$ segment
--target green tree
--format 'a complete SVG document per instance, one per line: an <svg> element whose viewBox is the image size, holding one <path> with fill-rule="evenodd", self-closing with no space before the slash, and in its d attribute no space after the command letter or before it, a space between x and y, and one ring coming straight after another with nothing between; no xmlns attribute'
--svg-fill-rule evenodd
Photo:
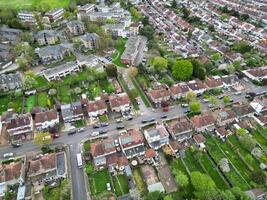
<svg viewBox="0 0 267 200"><path fill-rule="evenodd" d="M156 192L152 192L148 193L146 197L145 196L145 200L163 200L163 194L159 191L154 191Z"/></svg>
<svg viewBox="0 0 267 200"><path fill-rule="evenodd" d="M221 54L217 52L217 53L212 54L211 57L211 58L213 62L217 62L221 60Z"/></svg>
<svg viewBox="0 0 267 200"><path fill-rule="evenodd" d="M239 60L235 60L233 63L233 67L234 67L236 71L238 71L242 69L241 65L241 61Z"/></svg>
<svg viewBox="0 0 267 200"><path fill-rule="evenodd" d="M239 130L238 128L236 132L237 134L237 135L242 137L243 136L246 134L247 134L247 130L243 128L239 128Z"/></svg>
<svg viewBox="0 0 267 200"><path fill-rule="evenodd" d="M172 196L170 195L168 195L164 197L164 200L173 200Z"/></svg>
<svg viewBox="0 0 267 200"><path fill-rule="evenodd" d="M194 172L192 172L190 176L191 176L191 182L195 191L194 192L195 195L198 199L203 200L201 199L205 200L216 195L217 194L216 187L215 183L214 182L208 175L200 173L201 172L196 171Z"/></svg>
<svg viewBox="0 0 267 200"><path fill-rule="evenodd" d="M141 15L135 7L131 7L130 10L131 15L132 15L134 20L137 21L139 21L141 19Z"/></svg>
<svg viewBox="0 0 267 200"><path fill-rule="evenodd" d="M26 72L25 73L25 74L22 85L23 85L23 89L25 90L29 90L36 87L38 84L37 80L36 82L36 77L33 73L32 71L28 71Z"/></svg>
<svg viewBox="0 0 267 200"><path fill-rule="evenodd" d="M257 143L256 140L251 137L247 134L244 134L244 135L240 137L240 142L244 148L245 148L249 151L252 151L254 147L255 147Z"/></svg>
<svg viewBox="0 0 267 200"><path fill-rule="evenodd" d="M186 94L186 100L189 102L195 101L197 96L196 93L195 93L192 91L188 91Z"/></svg>
<svg viewBox="0 0 267 200"><path fill-rule="evenodd" d="M240 41L242 42L237 42L233 44L232 49L237 52L243 54L250 52L253 48L253 47L249 45L246 41Z"/></svg>
<svg viewBox="0 0 267 200"><path fill-rule="evenodd" d="M187 60L179 60L175 62L172 68L172 75L178 80L186 80L190 79L193 73L193 66L191 62Z"/></svg>
<svg viewBox="0 0 267 200"><path fill-rule="evenodd" d="M142 20L143 27L144 26L150 25L149 24L149 17L145 16Z"/></svg>
<svg viewBox="0 0 267 200"><path fill-rule="evenodd" d="M177 9L177 4L176 0L173 0L171 6L173 9Z"/></svg>
<svg viewBox="0 0 267 200"><path fill-rule="evenodd" d="M210 96L209 99L210 103L214 106L216 106L218 102L217 103L217 98L214 96Z"/></svg>
<svg viewBox="0 0 267 200"><path fill-rule="evenodd" d="M267 181L266 172L258 170L259 171L253 171L251 175L251 179L258 184L265 185Z"/></svg>
<svg viewBox="0 0 267 200"><path fill-rule="evenodd" d="M154 57L151 61L151 65L153 65L158 72L161 72L166 71L167 67L168 67L168 63L167 59L164 58L159 56Z"/></svg>
<svg viewBox="0 0 267 200"><path fill-rule="evenodd" d="M148 38L148 40L153 40L154 38L154 30L152 26L148 25L144 26L140 31L140 34Z"/></svg>
<svg viewBox="0 0 267 200"><path fill-rule="evenodd" d="M228 96L224 96L223 99L224 104L228 104L230 101L230 97Z"/></svg>
<svg viewBox="0 0 267 200"><path fill-rule="evenodd" d="M127 72L129 76L133 78L136 77L137 73L138 75L138 68L136 67L132 67L128 68Z"/></svg>
<svg viewBox="0 0 267 200"><path fill-rule="evenodd" d="M188 178L182 171L178 171L175 176L175 180L180 187L187 187L189 183L189 179Z"/></svg>
<svg viewBox="0 0 267 200"><path fill-rule="evenodd" d="M251 198L247 196L245 192L244 192L238 187L234 187L230 189L230 190L237 200L251 200Z"/></svg>
<svg viewBox="0 0 267 200"><path fill-rule="evenodd" d="M235 72L235 69L233 65L231 64L227 65L227 68L226 69L229 74L231 74Z"/></svg>
<svg viewBox="0 0 267 200"><path fill-rule="evenodd" d="M52 140L51 136L49 132L40 132L36 134L34 138L34 143L38 145L47 146L52 142Z"/></svg>
<svg viewBox="0 0 267 200"><path fill-rule="evenodd" d="M200 112L201 108L201 104L197 101L194 101L189 104L190 112L195 113L196 113Z"/></svg>
<svg viewBox="0 0 267 200"><path fill-rule="evenodd" d="M117 77L117 69L116 65L112 64L108 64L110 65L106 66L106 72L108 76L113 77Z"/></svg>

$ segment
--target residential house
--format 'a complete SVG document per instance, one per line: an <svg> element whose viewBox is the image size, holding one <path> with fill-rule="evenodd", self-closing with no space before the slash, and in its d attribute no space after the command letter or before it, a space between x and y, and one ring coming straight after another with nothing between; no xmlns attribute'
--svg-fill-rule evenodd
<svg viewBox="0 0 267 200"><path fill-rule="evenodd" d="M65 104L61 105L61 111L63 119L64 122L67 123L73 122L75 121L82 120L84 117L81 102L74 102L76 103L69 104Z"/></svg>
<svg viewBox="0 0 267 200"><path fill-rule="evenodd" d="M263 67L260 67L252 69L250 69L242 71L243 74L250 79L256 81L262 81L267 79L267 66Z"/></svg>
<svg viewBox="0 0 267 200"><path fill-rule="evenodd" d="M150 148L148 148L147 150L146 148L145 155L145 161L149 163L150 164L155 164L155 163L158 158L158 154L154 149Z"/></svg>
<svg viewBox="0 0 267 200"><path fill-rule="evenodd" d="M92 50L98 48L98 43L100 39L100 37L95 33L87 33L84 35L80 36L80 39L83 46L84 47L87 49Z"/></svg>
<svg viewBox="0 0 267 200"><path fill-rule="evenodd" d="M119 143L123 152L127 158L127 159L132 158L138 156L144 155L145 153L144 139L143 135L140 131L135 129L130 129L132 130L128 130L126 134L124 134L119 137Z"/></svg>
<svg viewBox="0 0 267 200"><path fill-rule="evenodd" d="M218 76L214 76L212 77L208 77L206 81L206 84L210 90L211 89L219 88L223 87L223 80Z"/></svg>
<svg viewBox="0 0 267 200"><path fill-rule="evenodd" d="M35 13L27 11L20 11L19 13L18 11L17 17L21 22L27 24L32 25L36 25L37 23L35 16L36 15L38 15L38 13Z"/></svg>
<svg viewBox="0 0 267 200"><path fill-rule="evenodd" d="M116 153L108 155L106 157L106 164L109 168L109 171L112 173L116 173L115 170L115 169L122 172L123 171L124 171L126 166L128 166L128 161L125 155L119 153Z"/></svg>
<svg viewBox="0 0 267 200"><path fill-rule="evenodd" d="M256 188L246 191L246 194L253 200L265 200L266 198L266 192L264 192L264 190L259 188Z"/></svg>
<svg viewBox="0 0 267 200"><path fill-rule="evenodd" d="M76 36L81 35L85 33L85 27L83 22L78 20L73 20L75 21L71 21L67 23L67 27L68 31L71 35Z"/></svg>
<svg viewBox="0 0 267 200"><path fill-rule="evenodd" d="M22 76L18 71L17 73L11 74L0 74L0 91L4 92L12 90L19 89L22 87Z"/></svg>
<svg viewBox="0 0 267 200"><path fill-rule="evenodd" d="M197 115L191 118L191 121L195 128L195 129L197 132L212 131L214 130L214 122L215 122L213 117L211 113L207 112L204 113L200 115Z"/></svg>
<svg viewBox="0 0 267 200"><path fill-rule="evenodd" d="M63 16L65 11L63 8L56 8L52 10L51 10L47 12L46 12L44 16L48 18L50 22L56 22L61 20L62 18L63 20Z"/></svg>
<svg viewBox="0 0 267 200"><path fill-rule="evenodd" d="M56 110L48 110L50 111L39 112L35 114L35 119L34 117L35 125L36 129L40 131L43 131L48 129L49 128L55 127L58 123L59 125L59 118L58 114Z"/></svg>
<svg viewBox="0 0 267 200"><path fill-rule="evenodd" d="M127 65L138 66L142 60L143 56L143 53L145 49L147 41L147 38L143 36L131 36L127 41L125 45L125 49L123 53L120 58L122 63Z"/></svg>
<svg viewBox="0 0 267 200"><path fill-rule="evenodd" d="M155 105L157 108L162 102L166 101L165 102L170 100L170 90L169 92L168 88L160 88L158 89L154 89L149 91L147 94L150 99Z"/></svg>
<svg viewBox="0 0 267 200"><path fill-rule="evenodd" d="M27 177L32 184L38 183L39 184L43 182L44 183L48 183L53 177L53 181L55 181L58 179L62 178L66 178L67 172L67 165L66 156L64 152L61 152L57 153L51 153L42 155L38 155L31 158L28 158L28 163Z"/></svg>
<svg viewBox="0 0 267 200"><path fill-rule="evenodd" d="M4 25L0 27L0 32L1 38L0 36L0 41L6 43L16 44L21 41L21 39L22 31L18 29L16 29L10 28Z"/></svg>
<svg viewBox="0 0 267 200"><path fill-rule="evenodd" d="M166 122L166 127L171 136L176 140L180 142L188 139L192 137L193 131L192 125L189 120L186 116L182 117L181 117L170 120Z"/></svg>
<svg viewBox="0 0 267 200"><path fill-rule="evenodd" d="M129 35L129 31L125 30L125 25L122 23L116 23L114 24L106 24L103 26L104 30L106 33L110 33L114 39L115 38L120 37L125 38Z"/></svg>
<svg viewBox="0 0 267 200"><path fill-rule="evenodd" d="M170 88L171 96L171 98L175 100L178 99L183 98L185 97L187 92L189 91L189 87L188 86L185 82L180 82L182 83L178 83L174 85Z"/></svg>
<svg viewBox="0 0 267 200"><path fill-rule="evenodd" d="M66 63L65 63L52 68L46 69L43 73L44 76L47 81L51 81L60 79L72 73L73 73L77 72L81 70L81 68L77 61L71 61Z"/></svg>
<svg viewBox="0 0 267 200"><path fill-rule="evenodd" d="M224 141L226 140L226 138L232 133L228 130L226 130L226 129L223 125L222 127L216 128L215 131L216 135L221 139Z"/></svg>
<svg viewBox="0 0 267 200"><path fill-rule="evenodd" d="M108 112L107 107L107 105L104 100L97 100L93 101L89 101L87 104L87 108L88 116L91 117L97 117L104 114Z"/></svg>
<svg viewBox="0 0 267 200"><path fill-rule="evenodd" d="M186 147L185 146L184 144L179 142L176 140L172 140L169 142L169 146L171 150L173 155L178 154L176 153L180 153L178 152L182 150Z"/></svg>
<svg viewBox="0 0 267 200"><path fill-rule="evenodd" d="M191 91L195 92L198 96L199 95L203 93L207 90L207 85L201 81L199 80L191 80L193 81L189 81L188 84L189 87Z"/></svg>
<svg viewBox="0 0 267 200"><path fill-rule="evenodd" d="M78 14L78 19L79 19L83 16L85 16L89 13L94 12L95 8L95 4L86 4L82 6L78 6L78 12L77 16Z"/></svg>
<svg viewBox="0 0 267 200"><path fill-rule="evenodd" d="M20 159L21 160L12 161L8 163L5 164L4 162L0 164L0 196L1 200L5 195L5 191L6 193L8 190L7 186L12 186L16 184L24 184L25 180L25 164L24 160Z"/></svg>
<svg viewBox="0 0 267 200"><path fill-rule="evenodd" d="M264 114L267 110L267 98L265 97L258 97L260 98L255 97L253 101L250 104L250 105L256 112L256 113L260 114L258 113L262 113Z"/></svg>
<svg viewBox="0 0 267 200"><path fill-rule="evenodd" d="M11 122L12 119L18 116L18 114L12 109L8 109L7 111L2 113L1 118L1 123L3 127L6 123Z"/></svg>
<svg viewBox="0 0 267 200"><path fill-rule="evenodd" d="M12 54L12 48L9 44L1 43L0 44L0 60L4 62L10 62L14 57L15 56L13 52Z"/></svg>
<svg viewBox="0 0 267 200"><path fill-rule="evenodd" d="M58 38L56 34L53 30L44 30L37 32L37 33L35 37L39 45L51 45L55 44L58 40Z"/></svg>
<svg viewBox="0 0 267 200"><path fill-rule="evenodd" d="M200 133L198 134L193 136L193 139L197 147L201 149L205 148L205 146L206 138Z"/></svg>
<svg viewBox="0 0 267 200"><path fill-rule="evenodd" d="M109 101L111 109L114 112L122 112L129 111L131 108L131 103L129 98L127 94L125 93L119 93L121 94L110 95L109 97Z"/></svg>
<svg viewBox="0 0 267 200"><path fill-rule="evenodd" d="M217 125L220 126L226 126L224 125L229 124L231 123L235 120L236 116L236 113L231 109L224 108L215 113L215 117Z"/></svg>
<svg viewBox="0 0 267 200"><path fill-rule="evenodd" d="M39 57L43 65L44 64L49 64L63 60L65 57L70 55L70 50L62 45L61 44L57 44L59 45L48 46L40 48L36 48L35 51Z"/></svg>
<svg viewBox="0 0 267 200"><path fill-rule="evenodd" d="M104 140L95 142L91 144L91 151L90 151L94 161L94 165L99 167L103 166L107 164L107 161L106 156L117 153L115 143L113 139L109 138Z"/></svg>
<svg viewBox="0 0 267 200"><path fill-rule="evenodd" d="M144 135L147 141L149 146L154 149L156 150L169 143L169 134L168 132L163 125L155 125L157 126L146 130L144 130Z"/></svg>
<svg viewBox="0 0 267 200"><path fill-rule="evenodd" d="M222 76L223 83L225 88L228 88L236 85L239 84L239 80L237 76L235 75L224 75L226 76Z"/></svg>
<svg viewBox="0 0 267 200"><path fill-rule="evenodd" d="M23 114L16 116L16 117L5 123L5 127L11 141L22 140L28 140L33 138L33 125L32 118L30 114Z"/></svg>
<svg viewBox="0 0 267 200"><path fill-rule="evenodd" d="M257 116L253 116L254 120L261 126L267 126L267 116L265 115L259 115Z"/></svg>
<svg viewBox="0 0 267 200"><path fill-rule="evenodd" d="M236 113L239 118L250 117L252 117L255 111L249 104L245 104L243 103L241 104L236 104L232 106L232 108Z"/></svg>

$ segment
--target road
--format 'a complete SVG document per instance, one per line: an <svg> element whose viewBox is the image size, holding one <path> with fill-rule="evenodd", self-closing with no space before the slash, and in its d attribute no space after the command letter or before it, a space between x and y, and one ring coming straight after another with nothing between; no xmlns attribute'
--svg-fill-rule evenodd
<svg viewBox="0 0 267 200"><path fill-rule="evenodd" d="M73 193L73 200L90 199L89 195L87 195L86 190L85 179L83 174L83 170L77 167L76 154L81 151L82 147L80 146L82 140L89 139L93 130L92 126L86 126L84 132L77 133L73 135L67 135L67 133L61 133L59 138L55 139L52 143L52 145L68 145L69 147L70 159L69 159L71 170L71 174ZM140 124L142 125L142 120L145 120L153 118L159 119L163 115L167 115L168 118L172 118L182 116L184 115L183 110L180 105L175 105L170 107L168 112L164 113L161 109L154 110L150 109L146 109L144 113L142 110L139 115L135 116L132 121L124 121L123 124L126 128L139 128ZM13 152L16 156L23 155L27 153L40 150L40 146L33 143L33 141L24 142L22 146L18 148L14 148L10 146L0 147L0 158L4 156L2 155L9 152ZM240 95L234 95L234 91L226 91L223 95L227 95L235 101L233 102L241 102L245 100L245 92L251 91L256 92L266 91L267 87L258 87L248 82L242 80L242 84L245 85L247 89ZM115 121L111 121L108 127L100 128L96 131L105 130L109 133L116 130L117 123ZM204 112L209 109L207 105L209 103L202 103L202 111ZM223 105L222 100L218 100L218 105L222 107Z"/></svg>

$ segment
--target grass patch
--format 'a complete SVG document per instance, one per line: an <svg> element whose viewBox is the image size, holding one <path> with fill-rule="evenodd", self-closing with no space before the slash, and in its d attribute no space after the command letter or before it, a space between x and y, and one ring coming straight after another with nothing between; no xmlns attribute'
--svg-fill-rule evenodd
<svg viewBox="0 0 267 200"><path fill-rule="evenodd" d="M6 111L8 110L8 105L10 101L10 97L6 95L7 96L1 96L0 99L0 114L1 114Z"/></svg>
<svg viewBox="0 0 267 200"><path fill-rule="evenodd" d="M85 142L84 143L84 150L85 152L89 152L91 147L91 144L89 140Z"/></svg>
<svg viewBox="0 0 267 200"><path fill-rule="evenodd" d="M45 107L43 108L47 107L47 93L45 92L40 92L40 94L39 92L37 96L38 104L40 107Z"/></svg>
<svg viewBox="0 0 267 200"><path fill-rule="evenodd" d="M261 130L255 130L252 132L253 138L254 138L258 141L257 142L265 148L267 149L267 141L261 133L259 131Z"/></svg>
<svg viewBox="0 0 267 200"><path fill-rule="evenodd" d="M194 157L194 154L192 150L191 149L187 149L185 153L185 156L184 161L190 172L197 171L198 171L202 172L201 167Z"/></svg>
<svg viewBox="0 0 267 200"><path fill-rule="evenodd" d="M20 113L21 113L22 108L23 96L18 96L20 97L16 97L16 98L13 102L13 108L15 112Z"/></svg>
<svg viewBox="0 0 267 200"><path fill-rule="evenodd" d="M77 122L76 120L74 124L76 128L79 128L85 126L86 124L84 120L77 120Z"/></svg>
<svg viewBox="0 0 267 200"><path fill-rule="evenodd" d="M108 120L108 116L106 115L101 115L100 117L99 115L99 120L102 122L107 122Z"/></svg>
<svg viewBox="0 0 267 200"><path fill-rule="evenodd" d="M64 103L69 103L71 102L71 98L69 92L70 94L70 87L67 85L62 85L64 86L59 86L58 89L58 100L59 100Z"/></svg>
<svg viewBox="0 0 267 200"><path fill-rule="evenodd" d="M48 86L48 81L42 76L37 76L35 80L37 81L37 86L35 87L39 88L43 88Z"/></svg>
<svg viewBox="0 0 267 200"><path fill-rule="evenodd" d="M111 183L110 180L109 173L107 169L103 169L105 170L98 171L89 177L90 184L90 189L93 195L99 194L100 193L105 192L107 191L107 187L106 185L107 183Z"/></svg>
<svg viewBox="0 0 267 200"><path fill-rule="evenodd" d="M26 102L26 106L25 104L26 107L25 108L26 112L30 112L32 108L36 106L37 102L36 101L36 95L31 95L27 97Z"/></svg>
<svg viewBox="0 0 267 200"><path fill-rule="evenodd" d="M115 48L116 48L117 51L111 56L113 60L113 63L118 66L121 67L126 67L126 65L121 63L121 59L120 61L121 56L123 53L125 49L125 46L127 39L119 38L121 39L118 39L117 43Z"/></svg>
<svg viewBox="0 0 267 200"><path fill-rule="evenodd" d="M140 192L141 196L144 196L147 192L145 183L143 177L142 179L140 168L135 168L133 171L133 176L136 183L137 190Z"/></svg>
<svg viewBox="0 0 267 200"><path fill-rule="evenodd" d="M137 81L135 80L137 79L132 79L132 81L140 96L146 107L151 107L151 104L148 98L144 92L141 88Z"/></svg>
<svg viewBox="0 0 267 200"><path fill-rule="evenodd" d="M117 175L117 179L116 177L112 177L114 185L115 194L118 196L121 196L128 193L129 191L127 178L123 175L119 174L121 175Z"/></svg>

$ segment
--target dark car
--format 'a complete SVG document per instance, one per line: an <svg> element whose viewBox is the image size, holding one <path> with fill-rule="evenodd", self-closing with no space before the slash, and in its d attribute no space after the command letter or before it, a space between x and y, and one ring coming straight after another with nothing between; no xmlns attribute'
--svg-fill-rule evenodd
<svg viewBox="0 0 267 200"><path fill-rule="evenodd" d="M94 126L93 124L93 129L101 128L100 127L100 125L96 124Z"/></svg>
<svg viewBox="0 0 267 200"><path fill-rule="evenodd" d="M126 128L122 125L116 127L117 131L118 130Z"/></svg>
<svg viewBox="0 0 267 200"><path fill-rule="evenodd" d="M76 134L76 130L72 130L74 131L70 131L69 130L68 135L71 135Z"/></svg>
<svg viewBox="0 0 267 200"><path fill-rule="evenodd" d="M100 129L99 134L103 134L107 133L107 130L101 130Z"/></svg>
<svg viewBox="0 0 267 200"><path fill-rule="evenodd" d="M184 108L183 111L185 114L190 112L191 111L187 108Z"/></svg>
<svg viewBox="0 0 267 200"><path fill-rule="evenodd" d="M13 143L12 142L12 147L17 148L21 146L22 146L22 144L17 142Z"/></svg>
<svg viewBox="0 0 267 200"><path fill-rule="evenodd" d="M152 122L156 120L155 118L152 118L146 121L151 122Z"/></svg>
<svg viewBox="0 0 267 200"><path fill-rule="evenodd" d="M147 123L147 120L142 120L141 123Z"/></svg>
<svg viewBox="0 0 267 200"><path fill-rule="evenodd" d="M163 119L167 118L167 115L163 115L159 118Z"/></svg>
<svg viewBox="0 0 267 200"><path fill-rule="evenodd" d="M133 120L133 117L128 117L127 119L128 121Z"/></svg>

